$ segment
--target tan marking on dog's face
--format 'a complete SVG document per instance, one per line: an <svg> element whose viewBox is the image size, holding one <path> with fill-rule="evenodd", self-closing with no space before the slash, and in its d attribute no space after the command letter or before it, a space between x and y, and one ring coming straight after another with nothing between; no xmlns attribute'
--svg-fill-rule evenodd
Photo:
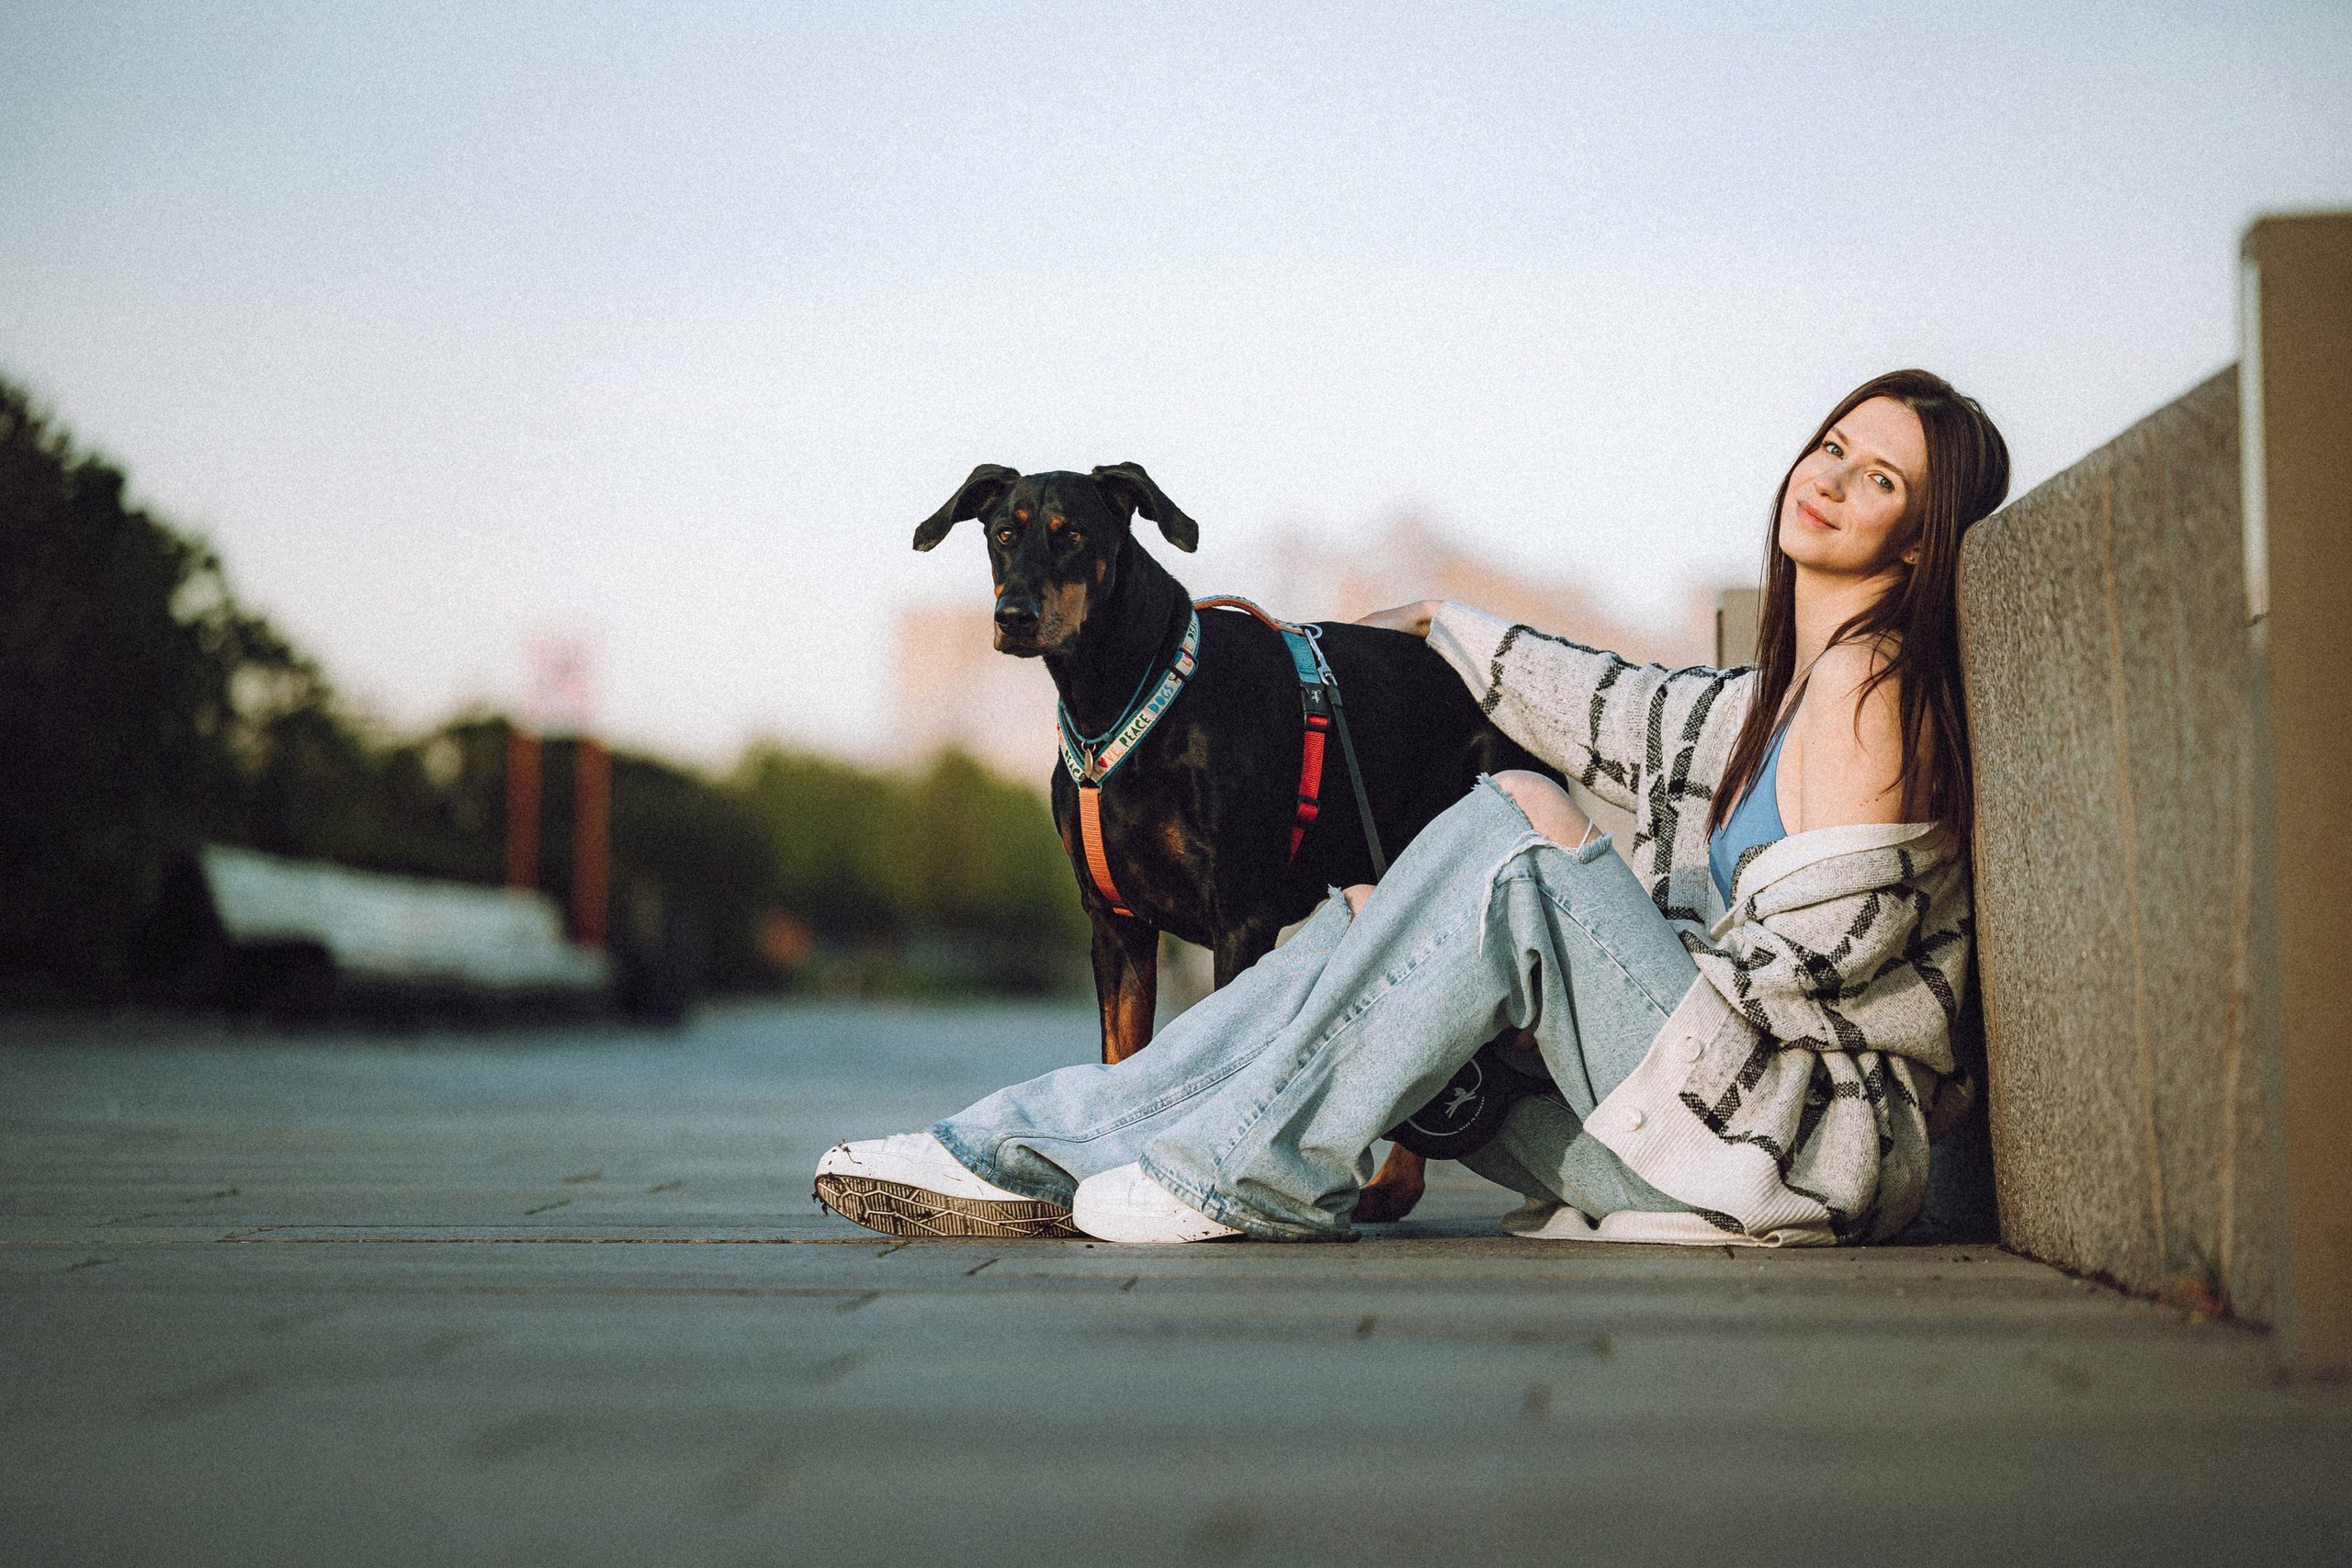
<svg viewBox="0 0 2352 1568"><path fill-rule="evenodd" d="M1181 825L1171 821L1163 824L1159 830L1161 846L1170 858L1180 863L1191 859L1191 846Z"/></svg>
<svg viewBox="0 0 2352 1568"><path fill-rule="evenodd" d="M1023 508L1015 508L1013 515L1018 521L1025 524L1031 519L1030 510Z"/></svg>
<svg viewBox="0 0 2352 1568"><path fill-rule="evenodd" d="M1077 637L1087 614L1088 584L1081 582L1054 584L1044 589L1040 596L1039 644L1046 651L1057 651Z"/></svg>

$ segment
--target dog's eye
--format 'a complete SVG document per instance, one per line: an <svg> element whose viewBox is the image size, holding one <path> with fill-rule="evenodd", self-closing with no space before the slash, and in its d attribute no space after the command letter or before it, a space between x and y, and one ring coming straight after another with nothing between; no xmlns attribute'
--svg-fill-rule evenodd
<svg viewBox="0 0 2352 1568"><path fill-rule="evenodd" d="M998 528L994 536L1000 544L1009 546L1016 542L1018 537L1018 530L1008 525Z"/></svg>

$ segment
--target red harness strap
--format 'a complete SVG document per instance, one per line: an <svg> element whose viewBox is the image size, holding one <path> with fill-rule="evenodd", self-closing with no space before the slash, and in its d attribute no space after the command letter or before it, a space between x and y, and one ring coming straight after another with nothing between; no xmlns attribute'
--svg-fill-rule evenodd
<svg viewBox="0 0 2352 1568"><path fill-rule="evenodd" d="M1311 651L1303 661L1298 648L1292 647L1292 656L1299 670L1305 704L1302 763L1297 788L1294 821L1289 838L1288 857L1295 860L1307 829L1319 815L1319 798L1327 739L1333 721L1318 674L1308 683L1313 670ZM1195 601L1195 608L1230 608L1247 613L1283 637L1286 645L1305 643L1302 635L1244 597L1220 596Z"/></svg>
<svg viewBox="0 0 2352 1568"><path fill-rule="evenodd" d="M1330 722L1328 715L1310 714L1306 716L1301 772L1297 790L1295 815L1289 840L1289 857L1295 861L1307 829L1319 815L1319 794L1327 736Z"/></svg>

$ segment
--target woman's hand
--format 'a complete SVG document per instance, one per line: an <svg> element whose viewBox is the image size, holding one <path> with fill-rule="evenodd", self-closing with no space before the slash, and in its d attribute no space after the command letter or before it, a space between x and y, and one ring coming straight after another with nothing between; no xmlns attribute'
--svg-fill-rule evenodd
<svg viewBox="0 0 2352 1568"><path fill-rule="evenodd" d="M1355 624L1405 632L1425 638L1429 633L1432 615L1442 601L1425 600L1374 612L1360 618Z"/></svg>

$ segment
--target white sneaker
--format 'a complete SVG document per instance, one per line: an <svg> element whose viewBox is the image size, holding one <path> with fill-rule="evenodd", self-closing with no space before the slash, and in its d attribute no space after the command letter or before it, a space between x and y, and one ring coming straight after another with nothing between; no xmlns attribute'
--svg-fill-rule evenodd
<svg viewBox="0 0 2352 1568"><path fill-rule="evenodd" d="M1204 1241L1240 1235L1243 1232L1215 1220L1186 1204L1145 1174L1139 1164L1128 1164L1084 1179L1074 1195L1071 1218L1080 1231L1096 1238L1116 1243L1161 1244Z"/></svg>
<svg viewBox="0 0 2352 1568"><path fill-rule="evenodd" d="M885 1234L911 1236L1061 1237L1077 1235L1068 1209L996 1187L965 1167L932 1134L925 1131L835 1145L822 1156L816 1170L814 1197L828 1208L852 1222Z"/></svg>

